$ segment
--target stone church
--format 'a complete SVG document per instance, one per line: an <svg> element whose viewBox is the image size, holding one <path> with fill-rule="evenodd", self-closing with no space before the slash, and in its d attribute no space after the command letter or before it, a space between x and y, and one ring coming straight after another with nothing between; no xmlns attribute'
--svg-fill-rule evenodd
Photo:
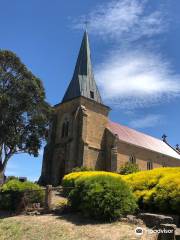
<svg viewBox="0 0 180 240"><path fill-rule="evenodd" d="M102 99L94 78L91 60L90 49L87 30L85 31L81 45L73 76L69 85L61 102L54 106L55 112L50 128L48 141L44 151L42 171L40 181L43 184L49 184L56 185L60 184L62 178L65 174L70 172L75 167L85 166L97 170L102 170L116 172L128 161L138 164L141 170L148 170L153 168L169 166L180 166L180 152L179 148L175 149L168 144L165 137L161 140L137 131L109 120L108 115L111 109L102 102Z"/></svg>

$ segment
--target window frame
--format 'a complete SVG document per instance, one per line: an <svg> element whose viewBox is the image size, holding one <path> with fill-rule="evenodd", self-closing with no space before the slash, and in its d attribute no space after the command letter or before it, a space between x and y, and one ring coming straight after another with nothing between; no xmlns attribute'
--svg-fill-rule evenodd
<svg viewBox="0 0 180 240"><path fill-rule="evenodd" d="M136 162L136 158L134 154L131 154L129 157L129 162L133 164L136 164L137 160Z"/></svg>
<svg viewBox="0 0 180 240"><path fill-rule="evenodd" d="M90 91L90 98L93 99L94 99L94 91Z"/></svg>
<svg viewBox="0 0 180 240"><path fill-rule="evenodd" d="M153 163L150 159L150 161L147 161L147 170L152 170L153 168Z"/></svg>
<svg viewBox="0 0 180 240"><path fill-rule="evenodd" d="M65 119L62 125L61 130L61 138L65 138L69 136L69 126L70 124L68 120L66 119Z"/></svg>

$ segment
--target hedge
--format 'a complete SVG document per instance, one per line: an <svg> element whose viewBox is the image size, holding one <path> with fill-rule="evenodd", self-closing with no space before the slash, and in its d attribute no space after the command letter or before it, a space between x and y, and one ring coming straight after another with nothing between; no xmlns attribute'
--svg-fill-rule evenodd
<svg viewBox="0 0 180 240"><path fill-rule="evenodd" d="M75 182L75 187L70 193L68 197L71 207L75 210L82 212L84 215L103 220L110 221L117 219L129 213L133 213L137 207L136 200L127 184L119 177L115 177L110 174L89 174L87 177L87 175L79 177Z"/></svg>
<svg viewBox="0 0 180 240"><path fill-rule="evenodd" d="M142 210L155 211L167 213L176 213L180 214L180 167L172 168L169 167L165 168L157 168L152 170L146 171L142 171L135 173L127 175L122 175L114 173L100 171L86 172L81 172L71 173L65 176L62 182L63 187L67 190L66 192L67 196L75 185L75 183L79 178L83 176L87 178L90 176L111 176L117 179L122 179L126 181L132 190L134 195L135 196L139 206ZM64 187L70 187L68 190Z"/></svg>
<svg viewBox="0 0 180 240"><path fill-rule="evenodd" d="M13 210L13 211L17 209L20 202L22 198L24 192L31 190L33 191L28 194L28 203L32 204L33 203L38 203L43 204L44 202L44 192L39 185L33 183L28 181L22 182L16 179L13 179L4 184L0 189L0 209L7 210Z"/></svg>
<svg viewBox="0 0 180 240"><path fill-rule="evenodd" d="M109 172L101 171L84 171L80 172L75 172L65 175L62 181L63 191L65 196L69 196L68 195L73 188L74 186L75 188L75 181L82 176L88 177L91 176L101 176L99 175L108 176L112 176L116 178L121 178L119 174Z"/></svg>
<svg viewBox="0 0 180 240"><path fill-rule="evenodd" d="M145 210L158 211L166 213L176 213L180 214L180 166L175 168L158 168L148 171L144 171L136 173L123 176L123 179L130 185L140 207Z"/></svg>

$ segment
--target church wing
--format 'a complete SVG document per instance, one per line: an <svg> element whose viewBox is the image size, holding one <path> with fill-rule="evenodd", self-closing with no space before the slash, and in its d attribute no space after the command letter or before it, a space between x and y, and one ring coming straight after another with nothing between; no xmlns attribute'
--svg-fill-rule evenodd
<svg viewBox="0 0 180 240"><path fill-rule="evenodd" d="M161 140L145 134L135 130L127 127L127 126L120 125L120 124L109 121L107 129L108 128L113 134L117 134L119 140L136 146L146 149L172 157L180 160L180 154L174 149L166 143Z"/></svg>

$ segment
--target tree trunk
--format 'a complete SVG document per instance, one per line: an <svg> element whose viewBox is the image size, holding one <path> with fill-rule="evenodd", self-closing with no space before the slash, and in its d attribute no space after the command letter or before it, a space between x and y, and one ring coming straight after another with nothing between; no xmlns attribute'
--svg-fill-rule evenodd
<svg viewBox="0 0 180 240"><path fill-rule="evenodd" d="M0 165L0 185L4 183L5 177L5 173L4 175L5 171L6 168L7 164L7 163L9 159L9 157L5 157L4 161L2 162L1 160Z"/></svg>
<svg viewBox="0 0 180 240"><path fill-rule="evenodd" d="M4 179L4 175L7 164L8 161L11 156L11 154L9 154L5 155L4 159L3 160L2 146L0 146L0 186L2 182L3 184Z"/></svg>
<svg viewBox="0 0 180 240"><path fill-rule="evenodd" d="M2 156L2 146L0 146L0 186L3 178L4 180L4 173L3 169Z"/></svg>
<svg viewBox="0 0 180 240"><path fill-rule="evenodd" d="M1 170L2 160L2 145L0 145L0 168Z"/></svg>
<svg viewBox="0 0 180 240"><path fill-rule="evenodd" d="M0 187L4 182L4 171L1 171L0 169Z"/></svg>
<svg viewBox="0 0 180 240"><path fill-rule="evenodd" d="M2 183L3 185L4 179L4 170L3 165L1 160L0 163L0 187Z"/></svg>

